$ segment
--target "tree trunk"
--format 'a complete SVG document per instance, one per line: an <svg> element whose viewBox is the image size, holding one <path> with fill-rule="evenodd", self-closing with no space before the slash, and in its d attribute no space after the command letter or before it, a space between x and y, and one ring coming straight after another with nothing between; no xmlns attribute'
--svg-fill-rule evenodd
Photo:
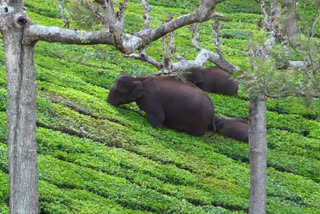
<svg viewBox="0 0 320 214"><path fill-rule="evenodd" d="M264 95L260 95L255 99L250 101L249 107L250 121L249 137L250 157L250 197L249 214L266 214L266 183L267 153L267 146L266 113L266 103L267 99Z"/></svg>
<svg viewBox="0 0 320 214"><path fill-rule="evenodd" d="M34 44L23 44L23 28L20 29L10 28L2 32L5 49L7 77L7 90L8 94L7 113L8 149L9 172L10 182L10 214L38 214L38 180L37 163L36 140L35 136L36 120L36 81L34 69Z"/></svg>

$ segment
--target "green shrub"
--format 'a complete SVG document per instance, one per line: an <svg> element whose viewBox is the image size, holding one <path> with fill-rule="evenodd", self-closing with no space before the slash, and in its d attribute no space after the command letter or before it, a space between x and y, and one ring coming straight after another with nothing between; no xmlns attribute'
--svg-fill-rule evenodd
<svg viewBox="0 0 320 214"><path fill-rule="evenodd" d="M199 137L194 137L165 128L160 130L152 128L144 117L144 113L134 103L115 108L105 102L110 88L118 74L125 72L136 75L153 73L157 71L148 64L125 58L112 47L103 45L91 46L74 46L57 43L38 42L35 49L36 74L38 87L37 110L37 141L39 157L39 169L40 212L45 213L239 213L246 213L248 208L249 186L249 164L248 145L219 135ZM280 100L270 99L268 105L268 185L267 190L268 198L267 213L318 213L320 209L319 163L320 153L319 143L320 129L318 103L313 102L313 110L300 103L304 100L291 98ZM218 4L216 11L225 13L226 19L221 21L222 25L221 33L224 37L222 53L226 59L243 68L250 68L246 55L248 38L259 31L255 23L261 18L259 4L232 0ZM4 57L0 58L0 213L8 213L7 199L8 191L6 132L6 88ZM238 97L227 97L213 94L209 94L215 104L217 114L240 118L248 118L248 102L246 93L240 92ZM27 0L26 5L29 9L28 14L37 24L63 26L63 22L57 11L57 2L36 0L32 1ZM167 20L168 11L177 17L196 7L195 1L151 1L152 28ZM129 33L136 31L143 25L142 19L143 9L139 1L129 2L125 24ZM191 34L186 27L176 31L175 44L185 53L187 59L192 59L197 53L191 42ZM200 25L199 44L211 50L217 50L212 41L211 21ZM146 53L160 61L161 40L149 45ZM4 56L4 47L0 44L0 55Z"/></svg>
<svg viewBox="0 0 320 214"><path fill-rule="evenodd" d="M1 88L0 89L0 111L4 111L6 110L7 100L7 94L5 89Z"/></svg>
<svg viewBox="0 0 320 214"><path fill-rule="evenodd" d="M227 30L221 30L219 33L221 37L225 38L230 39L230 38L235 39L245 40L252 36L252 33L247 31L231 30L225 29Z"/></svg>
<svg viewBox="0 0 320 214"><path fill-rule="evenodd" d="M49 0L27 0L25 1L25 5L28 9L28 13L30 11L40 14L40 15L58 19L61 19L60 14L59 16L58 6L57 2Z"/></svg>
<svg viewBox="0 0 320 214"><path fill-rule="evenodd" d="M1 209L3 205L4 207L2 208L5 208L5 206L4 206L7 200L8 200L9 192L9 183L8 185L9 179L8 174L7 174L0 170L0 199ZM4 211L7 209L5 209L2 212L5 213ZM0 147L1 150L3 148L1 147Z"/></svg>
<svg viewBox="0 0 320 214"><path fill-rule="evenodd" d="M0 202L0 214L9 214L9 208L7 204L3 202Z"/></svg>

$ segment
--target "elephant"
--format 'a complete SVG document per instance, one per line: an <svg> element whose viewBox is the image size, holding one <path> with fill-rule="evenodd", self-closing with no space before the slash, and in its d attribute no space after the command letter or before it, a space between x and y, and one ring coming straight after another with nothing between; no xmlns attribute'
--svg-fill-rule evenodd
<svg viewBox="0 0 320 214"><path fill-rule="evenodd" d="M209 92L226 95L233 96L233 95L237 95L238 89L239 87L237 82L231 78L231 75L226 72L222 69L217 66L213 66L215 67L202 68L192 69L186 71L182 73L182 77L191 82L203 90Z"/></svg>
<svg viewBox="0 0 320 214"><path fill-rule="evenodd" d="M235 119L223 117L215 115L214 118L215 123L216 133L220 134L224 136L232 138L236 140L244 142L248 142L248 135L249 125L248 121L240 119Z"/></svg>
<svg viewBox="0 0 320 214"><path fill-rule="evenodd" d="M107 102L115 106L135 102L141 110L145 111L148 122L155 128L162 128L164 125L175 130L183 131L194 136L202 136L208 129L214 131L215 131L215 125L213 120L214 116L214 106L210 98L202 90L190 83L185 83L173 76L144 76L136 77L123 72L117 78L115 82L112 86L108 95Z"/></svg>

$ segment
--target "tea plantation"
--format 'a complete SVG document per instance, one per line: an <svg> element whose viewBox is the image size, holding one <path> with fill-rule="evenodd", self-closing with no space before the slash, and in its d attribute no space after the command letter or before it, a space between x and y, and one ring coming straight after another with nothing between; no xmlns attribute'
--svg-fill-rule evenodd
<svg viewBox="0 0 320 214"><path fill-rule="evenodd" d="M38 94L37 101L37 141L39 176L40 206L41 213L59 214L76 213L90 214L113 213L246 213L248 209L249 187L249 150L247 144L209 133L202 137L195 137L165 128L160 130L152 128L146 120L142 111L133 103L117 108L107 104L106 99L110 88L118 74L125 72L137 75L158 72L146 63L124 57L111 46L81 46L39 42L35 48L35 56ZM313 101L310 108L304 105L305 101L301 99L288 98L280 100L269 99L267 116L268 134L268 165L267 212L277 214L320 214L320 102ZM235 65L245 67L249 66L246 56L248 41L251 35L258 32L256 22L261 16L259 6L252 1L231 0L218 5L216 12L222 12L226 17L222 22L221 34L223 38L222 54ZM8 213L8 178L6 124L6 80L3 42L0 47L0 214ZM37 24L62 27L63 23L59 16L57 1L47 0L25 0L30 18ZM235 97L229 97L208 93L214 103L218 115L248 119L248 102L246 94L242 91ZM152 0L151 21L154 28L165 20L169 12L176 17L188 12L195 7L195 1L169 0ZM136 31L143 26L143 9L138 0L129 2L126 18L127 32ZM191 35L187 27L177 31L176 44L190 59L197 54L191 43ZM201 25L200 46L215 50L212 40L211 21ZM160 59L161 41L151 44L147 52L155 58Z"/></svg>

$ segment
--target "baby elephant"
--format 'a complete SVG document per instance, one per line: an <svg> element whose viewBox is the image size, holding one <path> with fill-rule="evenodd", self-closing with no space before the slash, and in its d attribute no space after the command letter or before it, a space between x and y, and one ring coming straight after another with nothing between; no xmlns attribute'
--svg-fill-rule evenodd
<svg viewBox="0 0 320 214"><path fill-rule="evenodd" d="M135 77L125 73L119 75L110 90L107 102L115 106L132 102L136 102L140 109L146 112L147 119L152 126L159 129L165 125L170 128L186 132L195 136L201 136L209 129L215 130L215 125L213 121L214 115L214 107L210 98L200 89L190 83L185 83L171 76L162 77L154 76L147 76Z"/></svg>
<svg viewBox="0 0 320 214"><path fill-rule="evenodd" d="M238 83L231 78L231 75L226 72L222 69L216 66L213 67L193 69L192 69L183 73L182 76L203 90L209 92L226 95L233 96L231 95L236 95L238 91Z"/></svg>
<svg viewBox="0 0 320 214"><path fill-rule="evenodd" d="M248 134L249 126L248 121L239 119L225 118L226 117L215 116L214 118L216 130L216 132L224 136L228 137L244 142L248 142Z"/></svg>

